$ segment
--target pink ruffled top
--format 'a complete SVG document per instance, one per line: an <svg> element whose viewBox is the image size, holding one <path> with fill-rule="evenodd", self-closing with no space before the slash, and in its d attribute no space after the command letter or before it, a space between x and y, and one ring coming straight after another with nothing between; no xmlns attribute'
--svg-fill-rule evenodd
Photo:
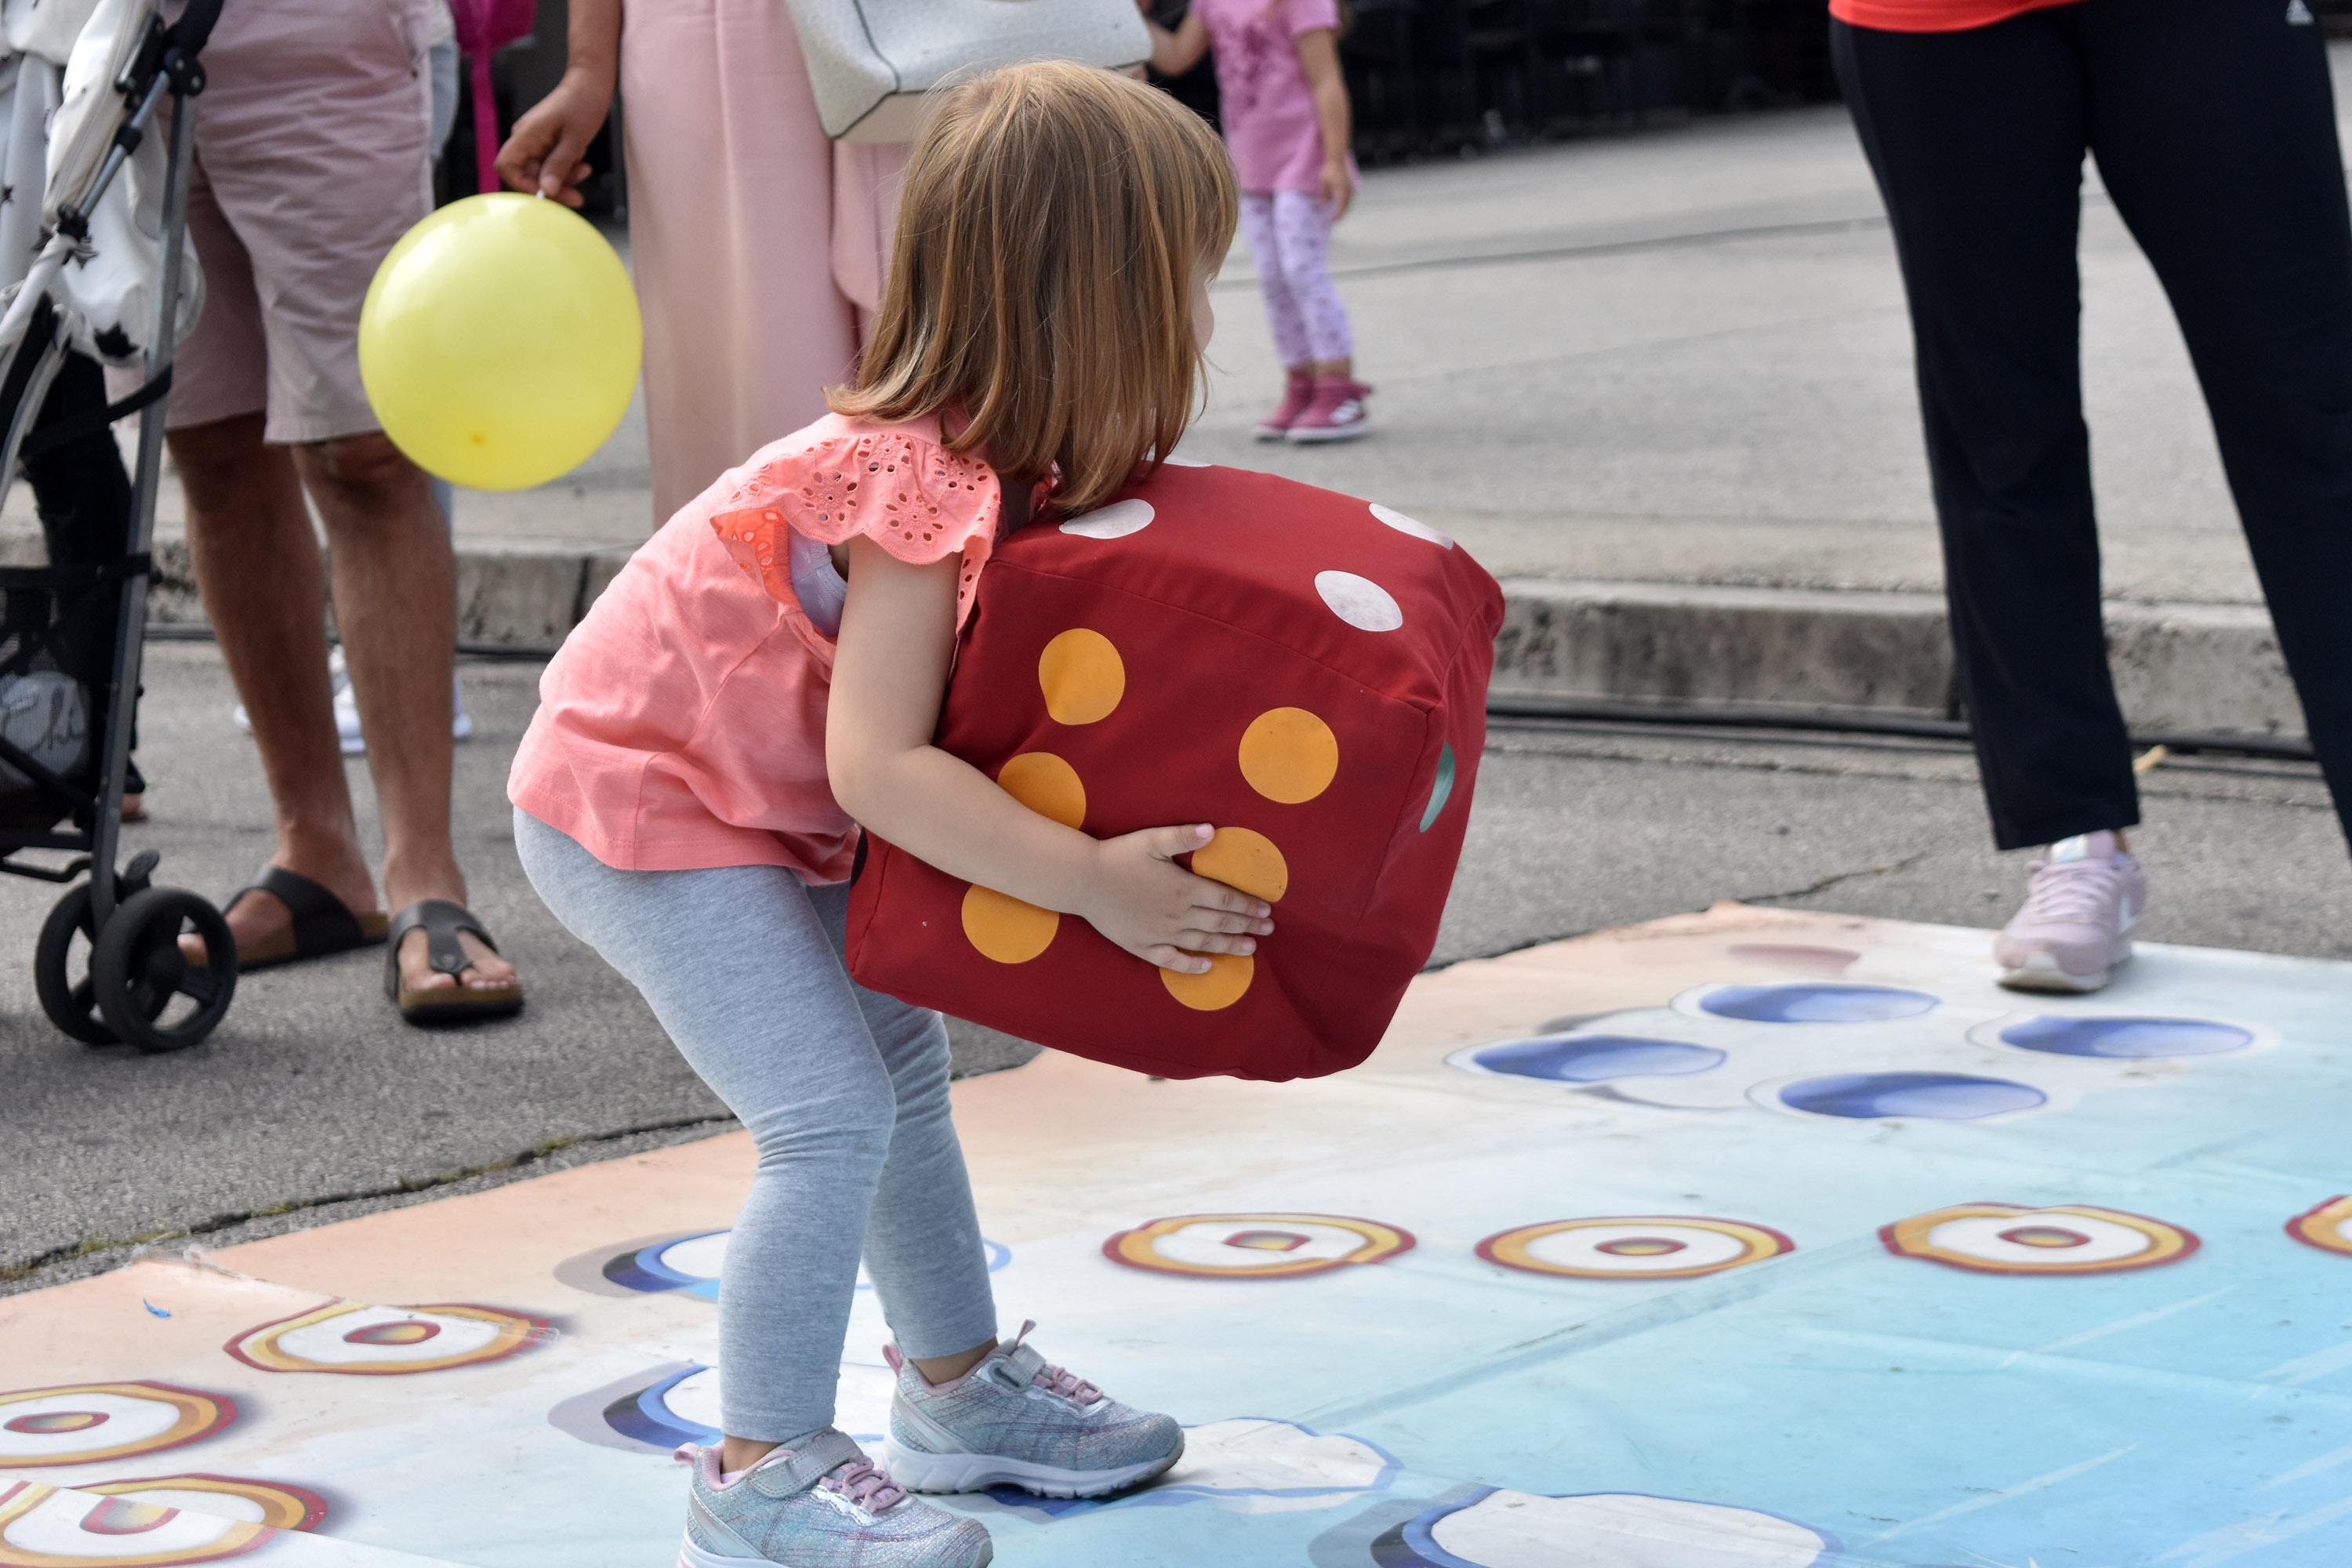
<svg viewBox="0 0 2352 1568"><path fill-rule="evenodd" d="M509 798L521 810L567 834L612 867L646 870L778 864L815 883L846 879L858 829L833 798L824 764L824 723L835 644L802 606L792 572L793 535L829 546L863 534L909 563L962 555L958 616L961 624L997 534L1000 483L984 461L945 451L936 420L884 427L830 416L763 448L688 503L636 552L567 639L541 677L541 703L509 773Z"/></svg>

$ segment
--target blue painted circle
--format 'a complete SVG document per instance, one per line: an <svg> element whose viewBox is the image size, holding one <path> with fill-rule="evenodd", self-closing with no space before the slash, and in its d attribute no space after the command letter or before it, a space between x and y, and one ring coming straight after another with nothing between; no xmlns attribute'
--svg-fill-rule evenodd
<svg viewBox="0 0 2352 1568"><path fill-rule="evenodd" d="M1427 832L1442 813L1449 799L1455 780L1456 763L1454 750L1449 742L1443 745L1431 797L1420 824L1420 831Z"/></svg>
<svg viewBox="0 0 2352 1568"><path fill-rule="evenodd" d="M1720 1049L1679 1042L1618 1036L1548 1036L1501 1043L1478 1049L1471 1058L1481 1067L1496 1073L1563 1082L1590 1083L1627 1077L1684 1075L1707 1071L1724 1063L1727 1055Z"/></svg>
<svg viewBox="0 0 2352 1568"><path fill-rule="evenodd" d="M1487 1486L1462 1501L1437 1504L1404 1523L1401 1532L1401 1543L1413 1554L1401 1564L1399 1568L1489 1568L1464 1559L1442 1547L1434 1539L1434 1525L1452 1514L1472 1508L1494 1494L1496 1489Z"/></svg>
<svg viewBox="0 0 2352 1568"><path fill-rule="evenodd" d="M2242 1049L2253 1043L2252 1032L2236 1026L2200 1020L2145 1017L2076 1018L2040 1016L2004 1028L1999 1037L2007 1045L2038 1052L2088 1058L2141 1059L2221 1054Z"/></svg>
<svg viewBox="0 0 2352 1568"><path fill-rule="evenodd" d="M1803 1112L1851 1119L1907 1118L1965 1121L2032 1109L2047 1103L2047 1095L2031 1086L2011 1080L1946 1072L1895 1071L1832 1075L1794 1082L1779 1090L1782 1102Z"/></svg>
<svg viewBox="0 0 2352 1568"><path fill-rule="evenodd" d="M688 1275L660 1261L664 1252L682 1243L728 1232L708 1231L665 1238L608 1260L602 1271L605 1278L630 1289L650 1292L677 1291L715 1301L719 1299L720 1280ZM982 1237L988 1273L1001 1271L1011 1262L1011 1250L1000 1242ZM858 1291L871 1291L874 1286L863 1280L856 1287Z"/></svg>
<svg viewBox="0 0 2352 1568"><path fill-rule="evenodd" d="M1922 1016L1940 1006L1939 999L1925 993L1897 988L1846 984L1797 983L1781 984L1725 986L1704 996L1698 1004L1703 1010L1725 1017L1762 1023L1853 1023L1904 1019Z"/></svg>
<svg viewBox="0 0 2352 1568"><path fill-rule="evenodd" d="M603 1415L608 1426L622 1436L657 1449L673 1449L682 1443L708 1444L719 1441L722 1434L676 1413L669 1406L666 1396L674 1386L708 1368L691 1364L632 1395L625 1395L607 1405Z"/></svg>

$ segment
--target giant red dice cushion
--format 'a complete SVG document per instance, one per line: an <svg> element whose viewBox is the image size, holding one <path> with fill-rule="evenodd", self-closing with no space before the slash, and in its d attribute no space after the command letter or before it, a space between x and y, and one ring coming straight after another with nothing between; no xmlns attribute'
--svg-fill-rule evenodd
<svg viewBox="0 0 2352 1568"><path fill-rule="evenodd" d="M1100 838L1172 823L1212 822L1219 830L1192 868L1270 900L1276 929L1250 957L1218 956L1205 976L1166 973L1121 951L1086 923L964 883L869 837L854 891L848 928L851 972L865 985L1072 1053L1160 1076L1292 1079L1353 1067L1375 1047L1410 981L1429 957L1458 857L1484 741L1486 696L1503 600L1492 576L1443 534L1394 510L1282 478L1229 468L1170 465L1097 511L1018 529L1000 543L982 575L941 714L937 743L980 768L1032 807Z"/></svg>

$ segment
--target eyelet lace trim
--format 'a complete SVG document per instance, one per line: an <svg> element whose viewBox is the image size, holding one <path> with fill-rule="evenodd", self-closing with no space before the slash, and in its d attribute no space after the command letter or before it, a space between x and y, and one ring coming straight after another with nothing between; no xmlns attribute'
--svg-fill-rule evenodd
<svg viewBox="0 0 2352 1568"><path fill-rule="evenodd" d="M902 433L880 432L837 438L782 457L745 473L709 523L735 563L783 605L800 608L789 574L789 529L830 546L864 534L902 561L921 565L960 552L965 558L959 582L958 622L968 613L979 571L992 548L1000 505L998 480L986 464Z"/></svg>

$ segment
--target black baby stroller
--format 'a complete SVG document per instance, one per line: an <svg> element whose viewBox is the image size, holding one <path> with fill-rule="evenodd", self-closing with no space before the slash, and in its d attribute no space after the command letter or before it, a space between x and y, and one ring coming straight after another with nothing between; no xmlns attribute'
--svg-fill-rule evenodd
<svg viewBox="0 0 2352 1568"><path fill-rule="evenodd" d="M68 99L52 132L44 208L47 238L0 325L0 476L140 412L135 478L126 515L80 519L110 532L82 561L0 571L0 871L71 887L44 923L34 959L41 1007L64 1033L89 1044L126 1042L154 1052L200 1042L226 1013L237 978L235 945L223 914L193 892L151 884L158 856L146 851L116 870L135 695L139 688L152 535L173 344L183 327L182 292L194 286L182 264L195 100L205 83L198 56L219 14L221 0L190 0L178 22L165 25L147 2L123 18L100 60L99 100ZM91 223L100 202L151 133L168 137L162 174L160 272L142 389L121 402L58 418L49 394L69 351L71 305L58 286L62 268L92 258ZM207 961L190 963L180 943L190 933L200 940ZM73 63L88 78L79 44Z"/></svg>

